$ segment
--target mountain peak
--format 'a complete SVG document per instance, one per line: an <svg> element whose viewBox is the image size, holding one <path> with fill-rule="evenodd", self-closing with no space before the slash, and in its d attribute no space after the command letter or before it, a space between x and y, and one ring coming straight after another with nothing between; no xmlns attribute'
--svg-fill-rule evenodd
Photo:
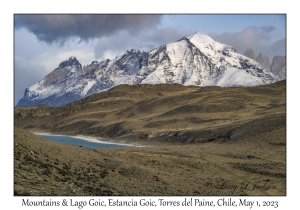
<svg viewBox="0 0 300 210"><path fill-rule="evenodd" d="M75 67L80 68L82 67L78 60L77 60L75 56L71 56L70 58L69 56L69 59L64 61L60 63L58 68L63 68L77 66Z"/></svg>
<svg viewBox="0 0 300 210"><path fill-rule="evenodd" d="M195 33L191 36L187 38L192 39L192 38L196 39L201 40L206 43L212 43L216 41L209 36L205 34L199 33L201 32L197 32Z"/></svg>

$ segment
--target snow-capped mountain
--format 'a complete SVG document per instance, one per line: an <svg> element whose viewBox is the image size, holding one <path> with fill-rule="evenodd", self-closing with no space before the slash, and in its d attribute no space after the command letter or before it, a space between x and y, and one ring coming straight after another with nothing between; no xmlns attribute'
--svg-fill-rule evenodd
<svg viewBox="0 0 300 210"><path fill-rule="evenodd" d="M161 46L148 52L141 52L137 50L128 51L112 60L93 61L90 65L83 67L74 56L63 62L52 72L39 82L25 90L24 97L19 101L18 106L23 105L47 104L51 106L61 106L80 99L94 93L103 91L115 86L122 84L148 84L177 83L185 85L212 86L253 86L272 83L280 79L257 62L236 52L234 48L217 42L208 36L200 33L196 33L189 37L184 37L176 42Z"/></svg>

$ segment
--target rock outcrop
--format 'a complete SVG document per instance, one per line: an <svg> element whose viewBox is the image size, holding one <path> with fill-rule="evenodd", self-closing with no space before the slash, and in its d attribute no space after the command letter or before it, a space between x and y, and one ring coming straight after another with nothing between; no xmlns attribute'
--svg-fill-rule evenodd
<svg viewBox="0 0 300 210"><path fill-rule="evenodd" d="M261 53L257 56L256 61L262 65L266 70L270 71L270 64L268 56Z"/></svg>
<svg viewBox="0 0 300 210"><path fill-rule="evenodd" d="M246 51L244 53L245 57L246 55L247 57L252 59L255 60L255 53L253 49L251 48L250 48L246 49Z"/></svg>
<svg viewBox="0 0 300 210"><path fill-rule="evenodd" d="M286 56L275 56L272 61L270 68L271 68L271 72L277 75L281 80L286 79Z"/></svg>

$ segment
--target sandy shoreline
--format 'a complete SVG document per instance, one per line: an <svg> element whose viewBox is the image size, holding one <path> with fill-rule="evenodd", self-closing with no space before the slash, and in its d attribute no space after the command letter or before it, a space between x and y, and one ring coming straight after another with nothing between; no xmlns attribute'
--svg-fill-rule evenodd
<svg viewBox="0 0 300 210"><path fill-rule="evenodd" d="M135 142L133 143L129 143L122 140L117 141L115 140L108 140L104 138L100 137L87 136L83 135L78 135L74 136L70 135L54 134L52 133L44 132L30 131L34 134L39 136L43 135L48 136L46 135L53 136L66 136L76 138L78 139L87 141L96 143L111 144L122 145L132 147L152 147L153 145L152 146L148 145L144 145L140 143Z"/></svg>

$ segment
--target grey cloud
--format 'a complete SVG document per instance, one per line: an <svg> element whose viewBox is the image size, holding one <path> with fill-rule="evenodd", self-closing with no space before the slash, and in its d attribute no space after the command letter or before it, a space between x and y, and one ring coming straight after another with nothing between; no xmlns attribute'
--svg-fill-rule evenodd
<svg viewBox="0 0 300 210"><path fill-rule="evenodd" d="M273 57L279 55L286 55L286 39L284 38L282 39L281 39L275 42L269 47L267 52L266 53L271 55Z"/></svg>
<svg viewBox="0 0 300 210"><path fill-rule="evenodd" d="M269 32L267 33L274 31L275 29L275 27L273 26L262 26L264 27L259 27L257 28L264 32Z"/></svg>
<svg viewBox="0 0 300 210"><path fill-rule="evenodd" d="M271 61L276 54L281 55L285 55L285 39L282 39L278 44L270 43L270 38L271 40L272 35L271 33L275 30L275 26L265 26L261 27L249 26L240 32L234 33L228 33L230 32L219 34L210 34L211 37L220 42L229 45L233 46L239 53L243 54L248 47L254 49L256 56L260 53L267 54Z"/></svg>
<svg viewBox="0 0 300 210"><path fill-rule="evenodd" d="M55 43L63 45L67 40L74 38L78 38L82 41L88 41L94 38L96 38L110 35L121 30L127 30L131 34L139 33L143 29L152 27L160 23L163 15L124 15L126 14L118 15L104 15L97 15L15 15L15 27L20 28L24 27L36 35L37 39L45 42L49 44Z"/></svg>
<svg viewBox="0 0 300 210"><path fill-rule="evenodd" d="M270 32L272 32L275 28L272 26L258 27L252 26L250 26L246 28L243 31L235 33L228 33L230 32L219 34L220 35L215 34L211 34L211 36L219 42L231 45L236 48L239 52L241 52L250 47L252 47L270 39Z"/></svg>
<svg viewBox="0 0 300 210"><path fill-rule="evenodd" d="M179 31L173 28L155 28L152 30L145 30L138 34L131 34L127 31L120 31L119 33L115 33L113 36L107 37L103 37L99 39L94 51L95 51L95 58L107 58L103 56L107 50L114 51L119 53L123 53L127 50L134 49L138 49L142 51L148 51L164 44L170 43L176 41L184 36L191 35L185 31Z"/></svg>
<svg viewBox="0 0 300 210"><path fill-rule="evenodd" d="M45 75L46 70L43 66L39 65L33 65L29 63L24 59L16 57L15 59L14 70L14 98L15 105L17 104L19 100L23 97L25 89L41 80Z"/></svg>
<svg viewBox="0 0 300 210"><path fill-rule="evenodd" d="M145 31L145 32L141 38L145 43L146 41L155 43L160 44L166 44L177 41L178 40L185 36L193 35L190 33L192 32L184 31L179 31L174 28L156 28L156 30L149 31Z"/></svg>
<svg viewBox="0 0 300 210"><path fill-rule="evenodd" d="M256 57L260 53L267 55L269 57L270 63L271 63L274 57L274 56L278 55L285 56L286 54L286 39L284 38L279 40L278 40L274 42L269 45L263 44L259 44L255 46L255 51Z"/></svg>

